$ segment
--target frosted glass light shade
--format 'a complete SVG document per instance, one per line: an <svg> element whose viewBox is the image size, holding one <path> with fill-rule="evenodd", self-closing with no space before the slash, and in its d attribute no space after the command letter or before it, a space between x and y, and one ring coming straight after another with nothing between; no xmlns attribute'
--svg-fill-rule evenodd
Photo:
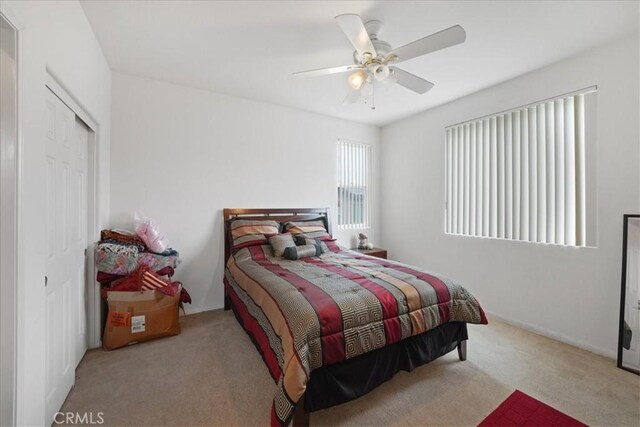
<svg viewBox="0 0 640 427"><path fill-rule="evenodd" d="M348 80L349 85L355 90L359 90L366 78L366 74L363 71L359 70L349 75Z"/></svg>

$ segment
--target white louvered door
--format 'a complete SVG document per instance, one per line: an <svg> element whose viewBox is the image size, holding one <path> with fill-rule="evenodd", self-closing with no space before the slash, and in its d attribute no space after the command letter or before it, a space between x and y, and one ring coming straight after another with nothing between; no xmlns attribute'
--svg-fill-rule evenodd
<svg viewBox="0 0 640 427"><path fill-rule="evenodd" d="M60 408L74 383L76 365L86 348L85 258L87 219L87 131L78 123L75 114L54 93L47 89L46 110L48 117L48 126L46 134L46 204L45 208L46 224L45 248L46 252L46 414L47 424L53 420L53 416Z"/></svg>

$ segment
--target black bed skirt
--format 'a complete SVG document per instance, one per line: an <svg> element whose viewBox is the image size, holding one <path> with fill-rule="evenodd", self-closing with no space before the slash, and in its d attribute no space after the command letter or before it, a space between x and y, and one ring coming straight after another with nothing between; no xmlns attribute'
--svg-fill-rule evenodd
<svg viewBox="0 0 640 427"><path fill-rule="evenodd" d="M331 407L350 401L366 394L391 378L400 370L409 372L422 365L434 360L455 349L460 341L468 340L467 324L463 322L449 322L429 331L405 339L390 345L339 363L319 368L313 371L307 384L304 400L304 411L311 412ZM236 307L228 296L225 296L225 309L231 308L237 320L249 337L267 365L263 351L253 335L246 327Z"/></svg>
<svg viewBox="0 0 640 427"><path fill-rule="evenodd" d="M307 412L328 408L360 397L392 378L399 371L412 371L417 367L434 360L456 348L459 342L468 339L467 326L465 322L452 322L441 325L437 328L421 334L404 339L391 345L336 364L322 367L312 372L305 393L304 407Z"/></svg>

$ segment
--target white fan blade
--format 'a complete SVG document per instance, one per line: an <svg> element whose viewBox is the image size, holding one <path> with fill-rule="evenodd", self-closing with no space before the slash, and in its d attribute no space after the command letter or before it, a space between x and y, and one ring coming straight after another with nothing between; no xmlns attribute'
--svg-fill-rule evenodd
<svg viewBox="0 0 640 427"><path fill-rule="evenodd" d="M350 91L343 101L344 106L345 105L353 104L355 103L360 99L361 95L361 94L360 90L350 90Z"/></svg>
<svg viewBox="0 0 640 427"><path fill-rule="evenodd" d="M415 75L395 67L391 67L397 79L397 83L403 86L408 89L420 94L423 94L431 89L434 85L434 84Z"/></svg>
<svg viewBox="0 0 640 427"><path fill-rule="evenodd" d="M318 69L297 72L293 73L293 77L311 77L327 75L348 72L353 70L362 69L363 67L353 64L355 65L350 65L334 67Z"/></svg>
<svg viewBox="0 0 640 427"><path fill-rule="evenodd" d="M370 53L373 57L377 56L376 52L366 29L359 15L355 14L343 14L335 17L337 22L353 46L361 57L366 53Z"/></svg>
<svg viewBox="0 0 640 427"><path fill-rule="evenodd" d="M398 57L397 62L401 62L439 50L462 43L466 40L466 32L461 26L456 25L418 40L393 50L391 53Z"/></svg>

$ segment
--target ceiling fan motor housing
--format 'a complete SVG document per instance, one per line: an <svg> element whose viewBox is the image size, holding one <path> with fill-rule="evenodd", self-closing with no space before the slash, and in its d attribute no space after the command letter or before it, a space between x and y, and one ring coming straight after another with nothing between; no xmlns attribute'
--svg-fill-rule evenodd
<svg viewBox="0 0 640 427"><path fill-rule="evenodd" d="M372 44L376 51L376 56L374 57L371 51L372 56L369 58L362 56L355 50L353 56L356 63L364 65L373 59L379 59L381 63L392 49L390 44L383 40L378 39L378 34L382 27L383 23L378 20L371 20L364 24Z"/></svg>

